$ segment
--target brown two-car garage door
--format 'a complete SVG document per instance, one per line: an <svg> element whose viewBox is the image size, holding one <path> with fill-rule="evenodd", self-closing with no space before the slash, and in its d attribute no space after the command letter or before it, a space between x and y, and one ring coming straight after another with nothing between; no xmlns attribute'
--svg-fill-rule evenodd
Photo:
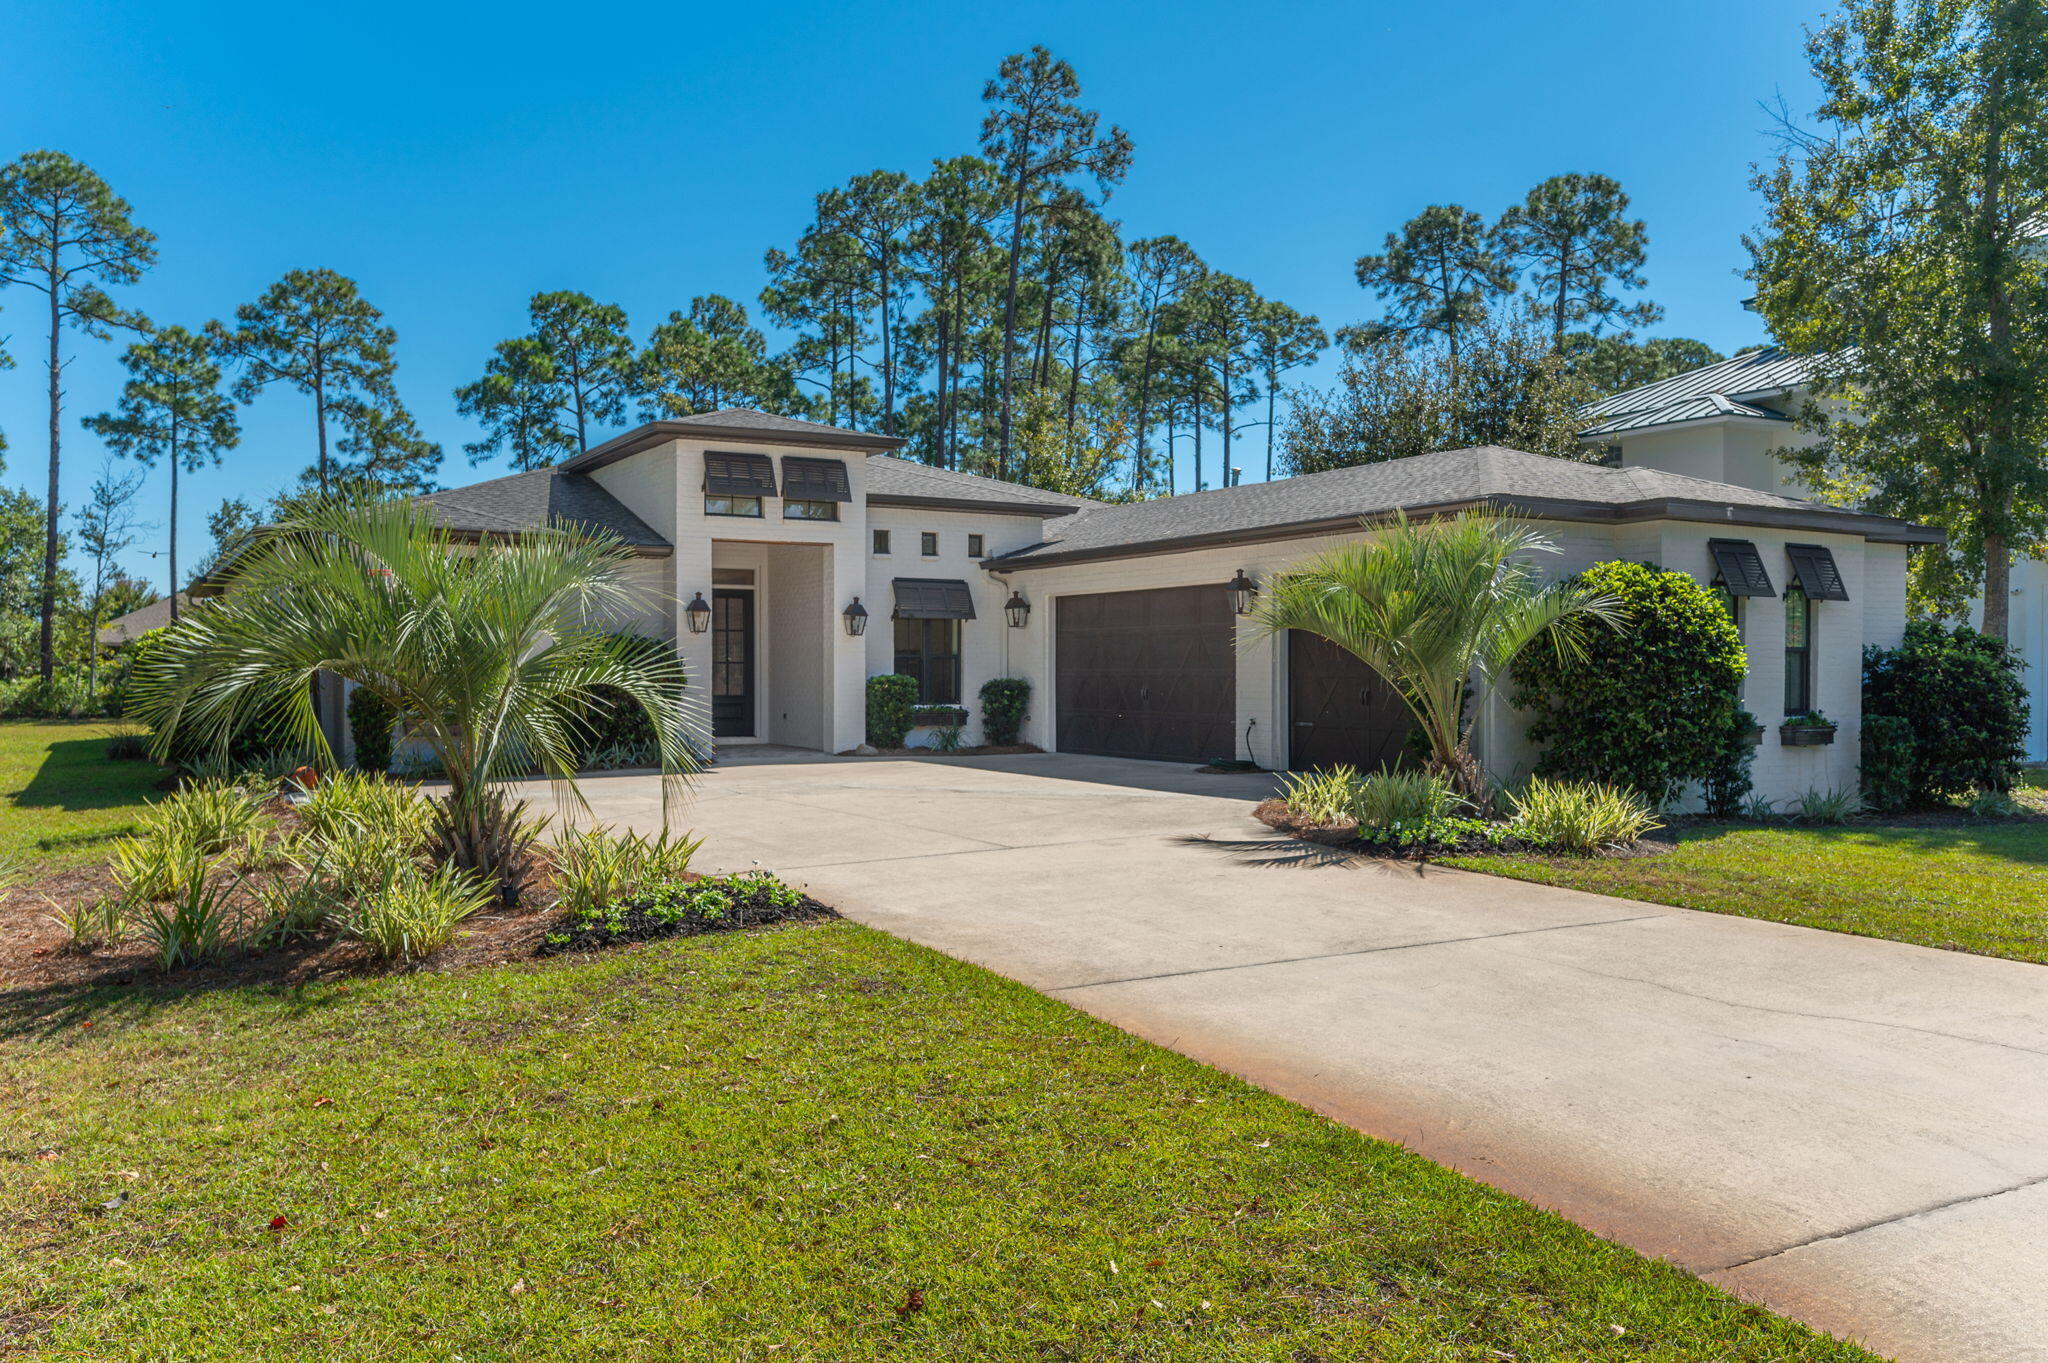
<svg viewBox="0 0 2048 1363"><path fill-rule="evenodd" d="M1055 649L1057 747L1063 752L1204 762L1234 755L1235 687L1234 619L1227 594L1218 586L1202 586L1059 597L1056 605Z"/></svg>

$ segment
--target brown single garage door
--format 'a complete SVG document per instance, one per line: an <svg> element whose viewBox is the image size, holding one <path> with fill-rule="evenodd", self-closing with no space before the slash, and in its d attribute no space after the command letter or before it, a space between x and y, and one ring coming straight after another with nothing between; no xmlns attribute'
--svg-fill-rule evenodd
<svg viewBox="0 0 2048 1363"><path fill-rule="evenodd" d="M1321 637L1298 630L1289 632L1289 767L1296 771L1347 764L1365 772L1399 764L1413 720L1406 706L1385 681L1358 657Z"/></svg>
<svg viewBox="0 0 2048 1363"><path fill-rule="evenodd" d="M1061 752L1202 762L1234 755L1235 686L1234 621L1227 593L1217 585L1059 597L1056 616L1057 746Z"/></svg>

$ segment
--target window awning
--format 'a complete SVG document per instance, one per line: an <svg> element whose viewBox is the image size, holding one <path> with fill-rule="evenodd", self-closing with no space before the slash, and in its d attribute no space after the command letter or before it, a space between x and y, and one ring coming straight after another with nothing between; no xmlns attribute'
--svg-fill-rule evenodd
<svg viewBox="0 0 2048 1363"><path fill-rule="evenodd" d="M1725 589L1733 596L1775 597L1776 593L1755 543L1748 541L1715 538L1709 540L1708 547Z"/></svg>
<svg viewBox="0 0 2048 1363"><path fill-rule="evenodd" d="M901 619L976 619L970 586L963 580L896 578L893 583L895 605L893 617Z"/></svg>
<svg viewBox="0 0 2048 1363"><path fill-rule="evenodd" d="M1793 578L1811 600L1846 601L1850 599L1841 575L1829 549L1823 546L1788 543L1785 550L1792 566Z"/></svg>
<svg viewBox="0 0 2048 1363"><path fill-rule="evenodd" d="M712 495L760 497L773 496L777 493L772 460L764 454L706 452L705 457L705 493Z"/></svg>
<svg viewBox="0 0 2048 1363"><path fill-rule="evenodd" d="M784 495L786 499L843 502L851 502L849 479L845 462L840 460L795 456L783 456Z"/></svg>

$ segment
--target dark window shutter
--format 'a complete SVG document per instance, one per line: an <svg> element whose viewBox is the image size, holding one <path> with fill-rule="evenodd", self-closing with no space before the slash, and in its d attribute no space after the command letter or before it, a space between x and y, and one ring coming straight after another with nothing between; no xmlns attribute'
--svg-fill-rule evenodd
<svg viewBox="0 0 2048 1363"><path fill-rule="evenodd" d="M1842 601L1850 600L1845 585L1829 549L1818 545L1788 544L1785 550L1792 566L1794 579L1811 600Z"/></svg>
<svg viewBox="0 0 2048 1363"><path fill-rule="evenodd" d="M710 495L726 496L771 497L776 495L776 485L772 461L768 456L748 453L706 452L705 457L705 492Z"/></svg>
<svg viewBox="0 0 2048 1363"><path fill-rule="evenodd" d="M1721 578L1731 596L1775 597L1776 593L1754 542L1725 539L1710 539L1708 548Z"/></svg>
<svg viewBox="0 0 2048 1363"><path fill-rule="evenodd" d="M849 478L845 462L837 460L786 455L783 459L784 495L786 499L844 502L851 502Z"/></svg>

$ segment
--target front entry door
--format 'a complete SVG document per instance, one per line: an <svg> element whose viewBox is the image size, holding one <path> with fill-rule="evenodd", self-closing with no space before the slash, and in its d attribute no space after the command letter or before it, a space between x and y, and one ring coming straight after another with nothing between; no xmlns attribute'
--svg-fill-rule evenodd
<svg viewBox="0 0 2048 1363"><path fill-rule="evenodd" d="M712 653L712 713L714 737L755 737L755 655L754 594L748 590L713 590Z"/></svg>

